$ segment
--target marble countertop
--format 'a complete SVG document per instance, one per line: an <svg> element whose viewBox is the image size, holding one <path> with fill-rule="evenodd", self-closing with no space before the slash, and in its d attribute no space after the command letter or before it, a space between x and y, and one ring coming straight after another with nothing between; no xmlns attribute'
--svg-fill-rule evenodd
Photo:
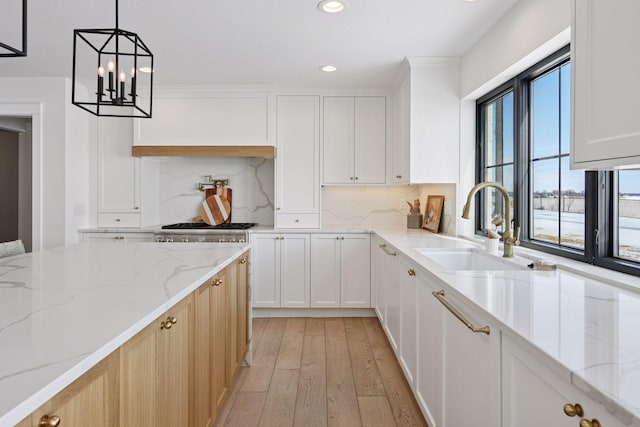
<svg viewBox="0 0 640 427"><path fill-rule="evenodd" d="M474 305L489 315L489 320L497 324L504 333L526 340L546 355L546 363L594 400L600 402L624 425L640 426L640 316L640 278L550 256L521 248L515 248L516 257L513 261L524 266L537 257L552 258L560 265L557 271L447 271L415 248L476 248L483 251L482 246L469 241L416 231L374 228L375 233L413 261L436 276L447 291L463 296ZM576 273L585 270L587 275Z"/></svg>
<svg viewBox="0 0 640 427"><path fill-rule="evenodd" d="M96 241L0 259L0 349L0 426L11 426L20 421L194 290L204 281L213 276L251 247L246 244L221 245L205 243L136 243Z"/></svg>

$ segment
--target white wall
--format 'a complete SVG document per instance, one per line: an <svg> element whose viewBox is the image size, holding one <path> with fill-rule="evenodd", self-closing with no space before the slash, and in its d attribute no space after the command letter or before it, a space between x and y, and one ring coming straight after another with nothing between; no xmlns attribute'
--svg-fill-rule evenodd
<svg viewBox="0 0 640 427"><path fill-rule="evenodd" d="M91 115L87 112L71 104L71 93L72 85L70 80L65 79L65 239L64 244L79 243L79 236L77 229L89 226L89 214L88 210L89 200L89 152L90 148L89 133L89 119ZM82 87L77 86L75 90L82 91ZM81 97L86 96L80 93Z"/></svg>
<svg viewBox="0 0 640 427"><path fill-rule="evenodd" d="M464 55L461 64L461 98L478 97L484 94L476 91L489 91L568 43L570 39L569 29L571 24L571 0L521 0L488 32Z"/></svg>
<svg viewBox="0 0 640 427"><path fill-rule="evenodd" d="M467 194L475 182L475 144L476 140L475 103L477 99L569 43L570 39L571 11L571 0L521 0L487 33L461 59L461 87L460 171L458 199L457 203L460 207L465 203ZM458 235L472 235L474 231L473 222L457 218Z"/></svg>
<svg viewBox="0 0 640 427"><path fill-rule="evenodd" d="M33 184L35 188L39 188L39 199L34 201L33 209L39 211L33 215L40 219L34 225L34 238L38 240L36 246L44 249L64 245L67 239L68 226L66 220L68 194L77 184L80 188L89 178L84 175L83 169L88 159L83 157L82 153L70 155L71 164L67 165L67 137L71 138L68 149L77 149L85 131L83 123L85 119L70 112L71 106L68 100L70 81L64 78L0 78L0 107L4 104L39 104L41 108L41 121L37 124L41 141L34 141L33 154L39 169L32 171L37 179ZM67 114L75 116L67 120ZM71 202L76 203L74 195Z"/></svg>

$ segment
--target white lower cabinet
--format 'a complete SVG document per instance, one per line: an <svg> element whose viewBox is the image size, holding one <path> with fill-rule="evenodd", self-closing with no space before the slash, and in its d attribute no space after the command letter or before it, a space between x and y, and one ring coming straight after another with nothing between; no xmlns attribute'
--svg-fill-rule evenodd
<svg viewBox="0 0 640 427"><path fill-rule="evenodd" d="M288 234L253 234L251 238L253 255L252 269L253 287L252 291L253 299L253 307L309 307L310 299L310 235L294 233Z"/></svg>
<svg viewBox="0 0 640 427"><path fill-rule="evenodd" d="M417 319L416 336L418 365L416 383L414 387L416 398L422 409L429 426L438 427L443 426L443 366L444 362L442 345L443 341L443 307L433 295L433 291L437 290L432 284L432 279L427 277L427 273L422 270L416 269L416 289Z"/></svg>
<svg viewBox="0 0 640 427"><path fill-rule="evenodd" d="M400 319L401 327L399 346L399 357L401 366L410 385L414 386L416 381L417 365L417 282L417 271L409 260L404 257L400 256L398 260L399 284Z"/></svg>
<svg viewBox="0 0 640 427"><path fill-rule="evenodd" d="M375 277L375 310L394 350L398 352L398 345L400 338L400 324L399 299L398 266L397 251L383 240L376 238L376 247L372 249L373 253Z"/></svg>
<svg viewBox="0 0 640 427"><path fill-rule="evenodd" d="M325 307L340 308L366 308L371 307L370 289L370 234L359 233L355 234L311 234L311 307L318 308Z"/></svg>
<svg viewBox="0 0 640 427"><path fill-rule="evenodd" d="M445 310L443 316L443 326L444 392L443 396L444 410L443 425L447 427L466 426L500 426L500 331L491 325L480 315L472 310L459 299L446 292L442 297L450 304L452 310L456 311L477 328L489 327L491 333L473 332L449 310Z"/></svg>
<svg viewBox="0 0 640 427"><path fill-rule="evenodd" d="M507 336L503 334L502 341L502 412L503 426L534 427L542 426L569 427L581 426L580 422L585 419L595 425L593 420L597 420L602 427L621 427L623 424L606 411L604 407L588 398L584 393L577 389L555 372L538 360L532 353L531 349L526 349L518 345ZM582 416L576 415L570 416L565 413L565 405L572 405L566 409L571 415L571 410L576 408L577 403L582 410Z"/></svg>

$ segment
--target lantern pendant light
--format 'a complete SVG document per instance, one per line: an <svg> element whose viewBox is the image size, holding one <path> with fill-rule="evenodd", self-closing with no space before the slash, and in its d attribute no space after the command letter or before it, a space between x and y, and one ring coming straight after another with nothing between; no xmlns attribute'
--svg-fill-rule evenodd
<svg viewBox="0 0 640 427"><path fill-rule="evenodd" d="M0 57L27 57L27 0L11 0L10 2L2 6L2 19L0 19ZM13 29L13 25L7 24L4 19L10 20L19 17L17 12L20 7L21 9L21 29L19 30L21 33L21 40L4 40L7 35L3 32ZM18 42L20 47L12 46Z"/></svg>
<svg viewBox="0 0 640 427"><path fill-rule="evenodd" d="M72 103L97 116L151 118L152 112L153 78L153 54L137 34L120 28L118 16L118 0L115 0L115 29L74 29L72 89Z"/></svg>

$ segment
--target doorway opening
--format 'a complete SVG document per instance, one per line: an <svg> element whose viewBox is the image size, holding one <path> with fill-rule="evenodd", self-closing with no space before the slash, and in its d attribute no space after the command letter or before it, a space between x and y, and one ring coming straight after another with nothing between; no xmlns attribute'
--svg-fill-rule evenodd
<svg viewBox="0 0 640 427"><path fill-rule="evenodd" d="M32 138L32 118L0 116L0 242L11 241L21 239L27 252L31 252L33 239L32 184L32 155L33 151Z"/></svg>

